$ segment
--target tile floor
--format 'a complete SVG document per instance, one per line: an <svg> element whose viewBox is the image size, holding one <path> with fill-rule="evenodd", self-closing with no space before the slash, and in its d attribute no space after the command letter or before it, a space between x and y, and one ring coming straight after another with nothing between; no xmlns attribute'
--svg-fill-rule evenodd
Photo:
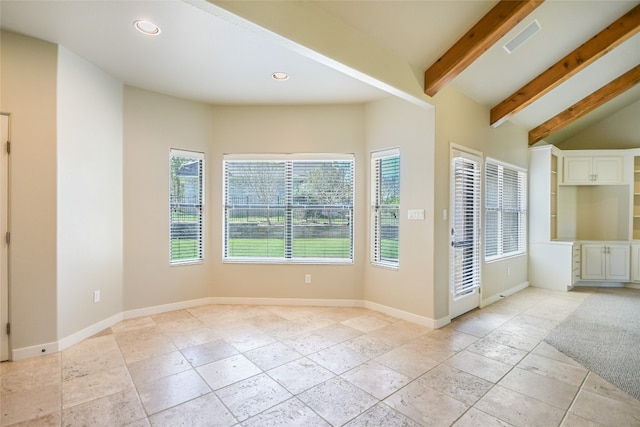
<svg viewBox="0 0 640 427"><path fill-rule="evenodd" d="M0 397L1 425L40 426L361 426L640 426L640 402L626 394L541 341L551 329L573 311L594 289L563 294L529 287L486 308L468 313L441 330L433 330L366 309L280 306L203 306L125 321L62 352L42 357L0 364L1 393Z"/></svg>

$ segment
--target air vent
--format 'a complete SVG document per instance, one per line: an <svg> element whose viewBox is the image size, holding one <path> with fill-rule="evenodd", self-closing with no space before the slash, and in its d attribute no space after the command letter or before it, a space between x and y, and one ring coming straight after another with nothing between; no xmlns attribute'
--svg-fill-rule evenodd
<svg viewBox="0 0 640 427"><path fill-rule="evenodd" d="M530 24L503 46L507 53L511 54L513 52L522 45L534 35L541 29L541 27L538 21L534 19Z"/></svg>

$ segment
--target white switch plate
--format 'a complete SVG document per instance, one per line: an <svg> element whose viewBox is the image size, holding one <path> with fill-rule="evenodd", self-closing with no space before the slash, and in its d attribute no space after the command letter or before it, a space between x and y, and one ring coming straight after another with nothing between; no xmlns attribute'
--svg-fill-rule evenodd
<svg viewBox="0 0 640 427"><path fill-rule="evenodd" d="M408 219L411 220L424 220L424 216L425 212L424 209L412 209L408 210Z"/></svg>
<svg viewBox="0 0 640 427"><path fill-rule="evenodd" d="M442 220L446 221L448 216L448 214L447 209L443 209L442 212Z"/></svg>
<svg viewBox="0 0 640 427"><path fill-rule="evenodd" d="M101 294L100 290L96 290L95 289L94 294L93 302L96 303L100 302Z"/></svg>
<svg viewBox="0 0 640 427"><path fill-rule="evenodd" d="M311 274L305 274L305 284L311 284Z"/></svg>

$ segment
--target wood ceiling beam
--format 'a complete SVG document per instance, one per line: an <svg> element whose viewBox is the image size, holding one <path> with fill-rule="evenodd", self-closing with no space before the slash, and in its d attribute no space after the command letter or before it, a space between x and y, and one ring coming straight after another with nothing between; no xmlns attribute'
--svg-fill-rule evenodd
<svg viewBox="0 0 640 427"><path fill-rule="evenodd" d="M586 67L640 31L640 4L586 42L507 98L491 109L490 116L490 124L494 127L498 126Z"/></svg>
<svg viewBox="0 0 640 427"><path fill-rule="evenodd" d="M570 124L634 86L640 82L640 65L638 65L570 107L529 132L528 136L529 140L529 145L533 145L562 128Z"/></svg>
<svg viewBox="0 0 640 427"><path fill-rule="evenodd" d="M510 30L542 3L545 0L528 0L522 1L502 0L479 21L441 57L425 71L424 80L425 94L433 96L501 38L505 36Z"/></svg>

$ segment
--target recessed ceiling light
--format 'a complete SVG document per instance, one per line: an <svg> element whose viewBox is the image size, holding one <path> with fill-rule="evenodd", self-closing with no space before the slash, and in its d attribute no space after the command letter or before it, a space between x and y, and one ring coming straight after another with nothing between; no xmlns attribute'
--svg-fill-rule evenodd
<svg viewBox="0 0 640 427"><path fill-rule="evenodd" d="M272 78L275 80L280 81L285 81L289 79L289 75L287 73L283 72L275 72L272 74Z"/></svg>
<svg viewBox="0 0 640 427"><path fill-rule="evenodd" d="M136 20L133 24L136 29L142 33L148 35L158 35L161 31L159 27L153 23L148 21L142 20Z"/></svg>

